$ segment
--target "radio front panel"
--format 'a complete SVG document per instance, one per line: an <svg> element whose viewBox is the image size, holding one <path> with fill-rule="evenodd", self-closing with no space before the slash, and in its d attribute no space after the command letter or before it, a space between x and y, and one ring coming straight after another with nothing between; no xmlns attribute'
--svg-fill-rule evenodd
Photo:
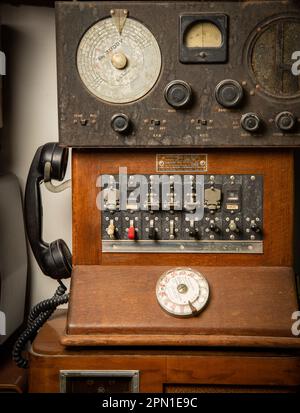
<svg viewBox="0 0 300 413"><path fill-rule="evenodd" d="M300 145L300 63L297 59L300 41L300 5L293 1L250 1L243 2L58 2L56 6L59 116L60 144L73 147L165 148L174 147L291 147Z"/></svg>

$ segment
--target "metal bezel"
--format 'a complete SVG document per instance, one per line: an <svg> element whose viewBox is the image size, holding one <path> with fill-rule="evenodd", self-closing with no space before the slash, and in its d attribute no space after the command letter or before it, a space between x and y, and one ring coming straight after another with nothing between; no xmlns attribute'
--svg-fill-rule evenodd
<svg viewBox="0 0 300 413"><path fill-rule="evenodd" d="M227 61L228 31L228 16L224 14L204 13L196 14L184 14L180 15L179 34L179 59L181 63L224 63ZM222 45L218 48L207 48L203 47L189 48L184 45L184 38L187 28L196 23L197 22L210 22L218 27L222 34ZM202 51L206 56L200 56Z"/></svg>
<svg viewBox="0 0 300 413"><path fill-rule="evenodd" d="M244 49L244 57L243 59L246 66L252 83L255 88L257 94L263 97L267 97L274 100L278 102L283 101L286 103L291 102L291 103L300 99L300 89L296 94L290 95L281 96L273 93L269 91L263 86L258 83L256 76L252 68L252 56L254 47L258 39L271 25L275 24L281 20L285 20L296 21L300 22L300 18L290 13L284 13L272 16L267 18L259 23L253 30L250 34L246 42Z"/></svg>
<svg viewBox="0 0 300 413"><path fill-rule="evenodd" d="M59 370L60 386L60 393L66 393L66 389L67 381L68 377L88 377L86 378L93 377L112 377L116 378L120 377L127 377L131 378L131 393L139 393L139 370Z"/></svg>

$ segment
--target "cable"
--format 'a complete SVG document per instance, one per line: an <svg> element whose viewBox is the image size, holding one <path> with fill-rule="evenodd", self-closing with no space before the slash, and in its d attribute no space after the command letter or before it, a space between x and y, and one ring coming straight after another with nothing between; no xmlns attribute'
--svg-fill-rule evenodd
<svg viewBox="0 0 300 413"><path fill-rule="evenodd" d="M28 359L24 358L22 354L25 348L28 341L32 342L36 335L39 330L53 313L59 305L67 303L69 299L69 294L65 294L66 288L64 284L59 280L59 285L53 297L49 299L44 300L33 307L29 315L26 328L20 335L17 340L13 348L12 357L18 367L23 368L28 368Z"/></svg>

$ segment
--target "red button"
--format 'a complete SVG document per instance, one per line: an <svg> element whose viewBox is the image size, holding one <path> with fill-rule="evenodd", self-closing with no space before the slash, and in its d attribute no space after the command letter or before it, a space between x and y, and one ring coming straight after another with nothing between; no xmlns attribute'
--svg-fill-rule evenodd
<svg viewBox="0 0 300 413"><path fill-rule="evenodd" d="M135 239L135 229L132 225L130 228L129 226L128 233L128 239L133 240Z"/></svg>

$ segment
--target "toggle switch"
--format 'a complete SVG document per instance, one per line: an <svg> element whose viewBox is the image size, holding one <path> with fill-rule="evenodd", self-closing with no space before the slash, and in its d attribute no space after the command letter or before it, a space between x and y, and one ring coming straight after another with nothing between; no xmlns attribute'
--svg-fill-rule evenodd
<svg viewBox="0 0 300 413"><path fill-rule="evenodd" d="M111 218L110 223L106 231L107 231L108 236L109 234L110 239L115 239L115 227L113 219L112 220Z"/></svg>
<svg viewBox="0 0 300 413"><path fill-rule="evenodd" d="M136 236L136 231L134 225L134 221L132 220L130 220L130 225L128 229L128 239L133 240L135 240Z"/></svg>
<svg viewBox="0 0 300 413"><path fill-rule="evenodd" d="M151 219L149 225L149 229L148 238L154 240L156 239L156 233L154 225L154 221L155 220Z"/></svg>
<svg viewBox="0 0 300 413"><path fill-rule="evenodd" d="M196 230L195 228L194 221L192 220L190 220L189 235L191 237L197 238L197 234L198 235Z"/></svg>
<svg viewBox="0 0 300 413"><path fill-rule="evenodd" d="M241 232L240 231L235 221L233 220L231 220L228 227L229 227L230 231L237 233Z"/></svg>
<svg viewBox="0 0 300 413"><path fill-rule="evenodd" d="M169 233L170 235L169 237L172 241L175 237L175 233L174 224L174 220L170 220L170 226Z"/></svg>
<svg viewBox="0 0 300 413"><path fill-rule="evenodd" d="M211 220L209 225L209 229L213 232L218 233L220 232L220 228L217 226L216 225L214 221L215 220Z"/></svg>
<svg viewBox="0 0 300 413"><path fill-rule="evenodd" d="M253 219L250 224L250 226L251 230L257 233L260 233L261 231L261 230L257 224Z"/></svg>

